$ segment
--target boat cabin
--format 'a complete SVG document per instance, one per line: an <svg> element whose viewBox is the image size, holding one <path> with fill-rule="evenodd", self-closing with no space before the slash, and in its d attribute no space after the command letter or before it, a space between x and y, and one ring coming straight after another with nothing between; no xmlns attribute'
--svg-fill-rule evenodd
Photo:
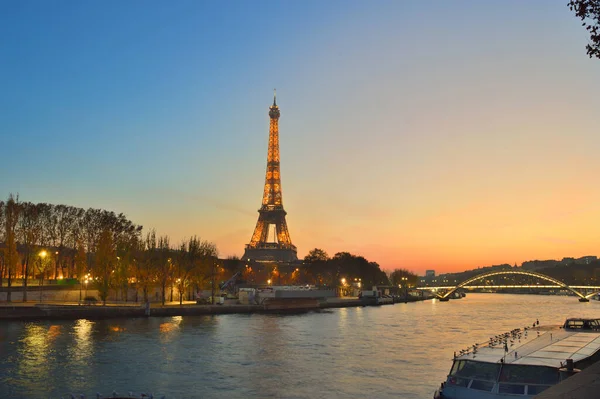
<svg viewBox="0 0 600 399"><path fill-rule="evenodd" d="M448 385L458 386L484 392L496 392L500 394L517 395L535 395L559 382L559 372L557 368L542 366L479 362L471 360L455 360L448 379Z"/></svg>
<svg viewBox="0 0 600 399"><path fill-rule="evenodd" d="M600 331L600 319L595 319L573 318L569 318L564 322L563 328L569 330L583 330Z"/></svg>

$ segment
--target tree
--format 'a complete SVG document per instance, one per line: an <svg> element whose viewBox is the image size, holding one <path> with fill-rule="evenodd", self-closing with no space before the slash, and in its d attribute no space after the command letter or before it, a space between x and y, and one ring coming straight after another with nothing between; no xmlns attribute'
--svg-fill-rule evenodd
<svg viewBox="0 0 600 399"><path fill-rule="evenodd" d="M112 277L116 261L116 256L112 234L109 230L104 230L99 237L96 255L96 260L94 276L99 294L99 295L103 302L103 305L106 305L106 301L112 281Z"/></svg>
<svg viewBox="0 0 600 399"><path fill-rule="evenodd" d="M390 273L389 279L391 285L396 286L402 286L404 289L408 286L416 286L417 284L418 276L415 274L405 269L396 269Z"/></svg>
<svg viewBox="0 0 600 399"><path fill-rule="evenodd" d="M49 268L50 263L50 259L48 257L49 253L45 250L41 250L38 255L37 264L37 270L38 268L40 278L39 283L40 294L39 297L41 303L42 301L42 297L43 289L42 291L43 282L45 275Z"/></svg>
<svg viewBox="0 0 600 399"><path fill-rule="evenodd" d="M193 284L196 291L201 287L206 287L206 285L210 284L212 295L212 302L214 305L214 296L216 288L216 284L217 276L223 268L221 263L218 259L218 251L216 246L214 243L194 237L192 238L196 241L194 245L197 246L195 258L197 259L195 268L193 268L190 277L189 286Z"/></svg>
<svg viewBox="0 0 600 399"><path fill-rule="evenodd" d="M5 226L6 228L5 211L5 205L4 201L0 201L0 243L6 243L6 231ZM0 250L0 287L2 287L3 283L4 271L5 267L4 256L4 250Z"/></svg>
<svg viewBox="0 0 600 399"><path fill-rule="evenodd" d="M319 285L324 284L327 279L328 281L327 273L328 274L326 269L328 264L329 258L328 254L324 250L317 248L315 248L306 255L304 259L305 268L305 272L308 278L312 280L314 283Z"/></svg>
<svg viewBox="0 0 600 399"><path fill-rule="evenodd" d="M87 271L87 258L84 246L83 247L83 243L80 238L77 242L77 250L74 261L75 265L75 271L77 278L79 282L80 290L80 301L82 300L81 293L81 286L83 283L84 277Z"/></svg>
<svg viewBox="0 0 600 399"><path fill-rule="evenodd" d="M38 214L38 206L29 202L24 202L20 204L20 215L17 227L17 237L18 237L22 247L22 268L23 290L23 302L27 302L27 291L28 281L31 269L30 264L34 247L37 245L41 231Z"/></svg>
<svg viewBox="0 0 600 399"><path fill-rule="evenodd" d="M127 302L128 298L129 282L131 277L135 277L133 264L137 255L138 244L139 240L137 236L125 235L119 237L116 245L117 251L117 266L115 274L116 283L121 292L121 297Z"/></svg>
<svg viewBox="0 0 600 399"><path fill-rule="evenodd" d="M17 247L15 230L18 219L19 206L18 197L16 199L11 193L5 206L5 235L6 241L4 251L4 261L7 274L7 302L12 302L11 294L12 280L16 273L16 267L19 259L19 255L17 251Z"/></svg>
<svg viewBox="0 0 600 399"><path fill-rule="evenodd" d="M143 296L143 302L147 302L149 289L155 279L155 275L153 265L157 250L156 245L156 238L154 230L152 230L147 233L145 239L138 239L136 259L133 264L134 268L134 274L136 282L136 302L138 295L138 291L141 287Z"/></svg>
<svg viewBox="0 0 600 399"><path fill-rule="evenodd" d="M58 270L60 266L62 276L65 276L65 251L69 237L72 233L76 224L77 213L76 208L64 205L58 205L54 207L53 218L53 226L55 230L54 236L56 237L56 245L58 249L58 254L55 265L55 271L54 273L56 279L59 275Z"/></svg>
<svg viewBox="0 0 600 399"><path fill-rule="evenodd" d="M312 250L305 256L304 260L306 263L310 263L323 262L327 261L329 258L328 254L323 250L318 248L316 248Z"/></svg>
<svg viewBox="0 0 600 399"><path fill-rule="evenodd" d="M582 26L584 26L587 31L589 31L591 43L587 44L586 47L587 53L590 58L595 57L600 59L600 0L570 0L568 4L571 11L574 11L576 16L582 21Z"/></svg>
<svg viewBox="0 0 600 399"><path fill-rule="evenodd" d="M158 245L156 253L153 259L153 266L160 285L161 293L161 301L163 306L165 305L166 297L166 291L167 287L171 281L173 272L172 255L169 236L165 236L158 237Z"/></svg>
<svg viewBox="0 0 600 399"><path fill-rule="evenodd" d="M203 254L202 251L202 242L195 236L186 241L183 241L180 245L174 265L174 278L178 289L180 306L182 305L183 297L185 291L190 284L194 273L200 266Z"/></svg>

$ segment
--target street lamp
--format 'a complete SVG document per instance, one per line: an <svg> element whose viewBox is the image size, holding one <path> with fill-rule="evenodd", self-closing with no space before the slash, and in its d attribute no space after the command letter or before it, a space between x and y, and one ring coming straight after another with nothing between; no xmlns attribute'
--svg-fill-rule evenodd
<svg viewBox="0 0 600 399"><path fill-rule="evenodd" d="M215 296L215 270L217 266L216 261L215 262L213 258L211 272L211 302L213 306L215 303L214 294Z"/></svg>
<svg viewBox="0 0 600 399"><path fill-rule="evenodd" d="M268 286L269 285L271 285L271 281L273 280L269 279L267 281Z"/></svg>
<svg viewBox="0 0 600 399"><path fill-rule="evenodd" d="M88 282L90 281L91 277L90 278L90 273L87 273L85 276L84 280L85 288L84 301L87 297L87 292Z"/></svg>
<svg viewBox="0 0 600 399"><path fill-rule="evenodd" d="M39 253L40 261L39 259L40 268L39 266L40 274L40 304L42 301L42 294L43 280L44 274L43 276L44 268L45 268L44 261L47 255L47 251L43 250Z"/></svg>

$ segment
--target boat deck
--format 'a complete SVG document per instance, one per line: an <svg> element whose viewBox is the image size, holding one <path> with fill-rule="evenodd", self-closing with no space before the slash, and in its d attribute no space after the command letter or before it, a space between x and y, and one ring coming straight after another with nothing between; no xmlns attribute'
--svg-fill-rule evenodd
<svg viewBox="0 0 600 399"><path fill-rule="evenodd" d="M560 367L561 363L570 358L576 362L592 355L600 349L600 332L584 332L563 329L559 326L552 327L531 328L517 332L507 333L492 339L484 345L475 345L476 349L471 348L467 352L463 351L456 359L481 361L494 363L499 362L510 364L537 365L543 366Z"/></svg>

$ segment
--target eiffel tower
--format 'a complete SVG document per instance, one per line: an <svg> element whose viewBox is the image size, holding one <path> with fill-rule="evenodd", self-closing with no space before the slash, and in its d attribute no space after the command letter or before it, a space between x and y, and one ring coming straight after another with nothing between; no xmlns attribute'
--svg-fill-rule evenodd
<svg viewBox="0 0 600 399"><path fill-rule="evenodd" d="M287 212L283 209L280 172L279 137L278 124L280 113L279 108L276 103L276 94L275 92L273 104L269 109L270 124L266 174L261 208L258 210L259 217L250 242L246 247L243 259L252 261L267 262L293 262L298 260L296 247L292 244L285 217Z"/></svg>

